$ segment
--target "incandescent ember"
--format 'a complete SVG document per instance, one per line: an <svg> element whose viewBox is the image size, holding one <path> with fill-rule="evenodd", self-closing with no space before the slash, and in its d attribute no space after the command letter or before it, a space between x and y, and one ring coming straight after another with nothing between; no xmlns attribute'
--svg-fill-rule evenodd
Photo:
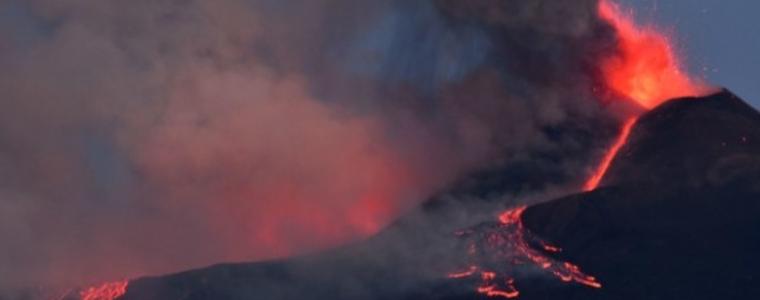
<svg viewBox="0 0 760 300"><path fill-rule="evenodd" d="M583 273L579 267L569 262L560 261L552 258L548 255L562 250L557 247L549 244L532 235L523 225L521 216L527 207L522 206L505 212L500 215L498 223L490 223L457 232L458 236L466 241L467 252L469 256L469 265L463 271L450 273L448 277L454 279L471 278L478 277L480 283L476 289L478 293L492 297L514 298L520 295L515 283L516 271L519 266L533 266L555 277L564 282L573 282L595 288L601 288L601 284L596 278Z"/></svg>

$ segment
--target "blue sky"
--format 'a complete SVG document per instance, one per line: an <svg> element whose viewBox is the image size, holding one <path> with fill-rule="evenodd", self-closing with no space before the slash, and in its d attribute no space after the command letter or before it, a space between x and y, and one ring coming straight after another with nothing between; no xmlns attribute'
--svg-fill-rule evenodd
<svg viewBox="0 0 760 300"><path fill-rule="evenodd" d="M686 58L685 62L693 74L703 76L711 83L729 88L756 108L760 108L760 19L757 15L760 11L760 1L751 0L618 0L623 6L634 8L640 21L657 24L665 31L674 33L681 56Z"/></svg>

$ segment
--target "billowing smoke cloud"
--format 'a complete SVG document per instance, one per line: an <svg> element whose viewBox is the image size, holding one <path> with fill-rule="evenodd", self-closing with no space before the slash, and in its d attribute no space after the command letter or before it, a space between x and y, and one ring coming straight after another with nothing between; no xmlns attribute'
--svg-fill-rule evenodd
<svg viewBox="0 0 760 300"><path fill-rule="evenodd" d="M274 258L326 247L373 234L401 214L469 172L531 159L531 153L580 152L582 143L559 133L554 129L598 117L600 110L595 99L595 58L608 50L609 31L595 16L596 1L479 1L193 0L81 1L77 0L0 1L0 168L0 287L45 283L68 284L181 270L217 262ZM560 162L579 172L582 161Z"/></svg>

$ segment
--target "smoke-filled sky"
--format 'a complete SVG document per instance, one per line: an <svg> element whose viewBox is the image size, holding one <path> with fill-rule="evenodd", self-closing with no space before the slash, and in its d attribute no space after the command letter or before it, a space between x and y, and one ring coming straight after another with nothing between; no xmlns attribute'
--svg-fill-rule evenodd
<svg viewBox="0 0 760 300"><path fill-rule="evenodd" d="M501 163L527 160L532 152L577 151L582 143L556 134L552 129L577 119L599 119L602 109L594 96L594 63L614 42L609 28L596 17L596 1L546 5L531 0L509 4L487 0L466 3L446 0L416 1L292 0L156 1L0 0L0 93L4 110L0 111L0 266L0 284L36 285L36 281L91 281L175 271L226 261L254 260L290 255L334 245L371 234L464 174Z"/></svg>
<svg viewBox="0 0 760 300"><path fill-rule="evenodd" d="M585 177L585 158L566 160L553 158L560 153L588 153L587 144L562 131L587 132L612 119L627 113L600 96L599 61L616 50L613 30L597 16L597 1L524 0L421 1L295 0L183 0L88 1L84 0L0 0L0 185L0 285L35 285L41 282L70 283L176 271L224 261L254 260L290 255L331 246L373 234L402 214L463 176L479 170L546 157L561 169Z"/></svg>
<svg viewBox="0 0 760 300"><path fill-rule="evenodd" d="M760 10L760 2L751 0L621 0L620 3L636 10L637 18L645 22L658 24L667 31L675 32L674 36L680 46L682 55L686 58L688 65L694 75L704 75L710 82L727 87L758 108L760 108L760 57L760 23L756 13Z"/></svg>

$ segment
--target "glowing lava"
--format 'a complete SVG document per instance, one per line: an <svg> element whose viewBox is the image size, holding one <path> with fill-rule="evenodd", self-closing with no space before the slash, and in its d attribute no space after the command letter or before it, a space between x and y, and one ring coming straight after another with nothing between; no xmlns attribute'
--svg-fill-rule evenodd
<svg viewBox="0 0 760 300"><path fill-rule="evenodd" d="M637 28L630 15L623 14L617 4L607 0L600 0L598 8L599 16L616 30L618 47L615 54L602 60L601 67L606 85L613 91L633 100L646 109L650 109L655 107L669 99L687 96L695 96L707 92L707 87L689 78L687 74L681 71L679 62L674 53L670 42L667 37L659 33L653 28Z"/></svg>
<svg viewBox="0 0 760 300"><path fill-rule="evenodd" d="M480 282L476 289L478 293L491 297L512 298L517 298L520 294L515 284L514 272L519 265L531 265L552 275L564 282L573 282L600 289L601 285L594 277L584 274L577 265L567 262L561 262L551 258L545 254L562 251L557 247L550 245L530 235L522 223L521 216L527 207L519 207L500 214L499 223L495 225L491 224L458 232L458 235L468 241L467 247L470 261L470 265L465 271L450 273L448 277L454 279L473 278L477 275ZM539 244L545 252L535 249L531 244Z"/></svg>
<svg viewBox="0 0 760 300"><path fill-rule="evenodd" d="M617 46L613 54L599 60L604 83L609 90L620 96L634 101L646 109L651 109L670 99L686 96L696 96L707 92L708 88L683 72L668 38L652 28L640 28L635 25L630 15L622 13L618 5L609 0L599 0L598 11L599 17L615 29ZM520 207L501 213L498 223L458 232L459 236L467 240L470 263L464 271L449 274L448 278L457 279L471 278L480 282L475 291L489 297L512 298L519 297L520 293L516 286L514 273L517 265L528 265L544 271L564 282L572 282L594 288L601 288L601 283L594 277L583 273L577 265L552 259L548 254L560 252L560 248L550 245L531 235L522 223L521 216L527 207ZM618 152L626 143L637 118L632 117L625 122L620 134L583 187L583 191L591 191L597 188ZM129 281L119 281L81 290L78 297L82 300L113 300L125 295ZM376 223L362 223L367 231L376 231L378 227ZM376 205L373 201L368 207Z"/></svg>
<svg viewBox="0 0 760 300"><path fill-rule="evenodd" d="M127 287L129 282L125 280L121 281L107 283L97 286L90 287L79 292L80 300L114 300L124 295L126 292Z"/></svg>
<svg viewBox="0 0 760 300"><path fill-rule="evenodd" d="M632 100L645 109L651 109L670 99L687 96L695 96L707 92L707 88L688 77L681 69L668 39L663 35L651 28L637 28L629 15L622 14L618 6L609 0L600 0L598 10L600 18L610 24L617 33L617 48L614 54L600 60L602 73L607 88L617 96ZM515 285L514 272L516 265L529 264L546 271L565 282L573 282L595 288L601 288L601 284L595 277L584 274L579 267L569 262L558 262L547 255L561 251L561 249L530 236L529 232L523 225L521 217L526 207L520 207L501 213L497 226L487 225L463 231L457 234L469 241L468 250L470 265L465 271L448 274L450 278L458 279L479 277L480 284L476 289L478 293L491 297L515 298L521 295ZM624 123L620 134L583 187L583 191L591 191L597 188L621 148L627 143L630 133L638 118L634 115Z"/></svg>
<svg viewBox="0 0 760 300"><path fill-rule="evenodd" d="M618 5L609 0L599 0L598 13L601 19L609 23L615 30L617 38L617 50L615 54L602 60L601 67L606 85L609 89L622 96L634 101L644 108L651 109L670 99L688 96L695 96L706 93L709 88L703 84L690 78L686 73L681 71L679 62L674 53L670 42L667 37L659 33L653 28L637 27L630 15L622 13ZM637 118L633 117L624 123L621 133L591 176L584 185L583 190L588 191L596 189L603 178L612 161L620 149L624 145Z"/></svg>
<svg viewBox="0 0 760 300"><path fill-rule="evenodd" d="M590 178L584 183L583 191L591 191L597 188L610 166L613 160L617 155L620 149L626 144L631 131L637 120L637 117L632 117L625 122L621 131L621 132L615 142L610 148Z"/></svg>

